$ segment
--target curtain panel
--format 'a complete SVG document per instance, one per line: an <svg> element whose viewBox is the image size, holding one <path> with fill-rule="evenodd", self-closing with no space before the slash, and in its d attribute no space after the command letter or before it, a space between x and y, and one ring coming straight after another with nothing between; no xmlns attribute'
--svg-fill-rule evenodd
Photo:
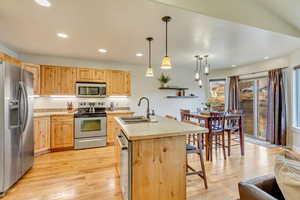
<svg viewBox="0 0 300 200"><path fill-rule="evenodd" d="M239 80L239 76L233 76L229 78L228 95L228 111L233 110L240 110L240 95Z"/></svg>
<svg viewBox="0 0 300 200"><path fill-rule="evenodd" d="M287 129L286 102L284 82L283 74L282 69L276 69L268 72L268 77L269 81L268 88L268 101L267 124L267 128L266 139L272 144L281 145L286 146Z"/></svg>

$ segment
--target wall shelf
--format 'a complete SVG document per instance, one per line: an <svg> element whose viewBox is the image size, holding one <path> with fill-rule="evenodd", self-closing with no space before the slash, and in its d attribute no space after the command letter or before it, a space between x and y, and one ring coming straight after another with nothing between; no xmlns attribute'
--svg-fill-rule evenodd
<svg viewBox="0 0 300 200"><path fill-rule="evenodd" d="M188 90L188 88L172 87L161 87L158 89L163 90Z"/></svg>
<svg viewBox="0 0 300 200"><path fill-rule="evenodd" d="M197 96L168 96L165 98L174 98L181 99L179 98L183 99L196 98L200 98Z"/></svg>

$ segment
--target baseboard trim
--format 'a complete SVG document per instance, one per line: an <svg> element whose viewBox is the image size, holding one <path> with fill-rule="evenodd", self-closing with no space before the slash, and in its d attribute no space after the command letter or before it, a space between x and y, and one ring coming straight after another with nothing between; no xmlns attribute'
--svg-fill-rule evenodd
<svg viewBox="0 0 300 200"><path fill-rule="evenodd" d="M293 150L297 152L298 153L300 153L300 147L298 147L294 145L293 148Z"/></svg>

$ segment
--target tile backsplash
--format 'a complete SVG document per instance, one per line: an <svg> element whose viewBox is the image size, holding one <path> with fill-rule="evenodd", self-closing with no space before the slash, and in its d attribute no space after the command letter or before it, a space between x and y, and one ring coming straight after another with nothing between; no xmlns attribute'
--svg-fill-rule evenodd
<svg viewBox="0 0 300 200"><path fill-rule="evenodd" d="M34 100L34 109L56 109L60 108L65 109L67 108L67 102L72 102L74 108L77 108L79 102L84 102L88 101L93 102L104 102L106 107L109 107L111 102L114 102L116 107L128 107L129 105L129 101L128 97L117 97L97 98L79 98L71 96L51 96L47 97L36 97Z"/></svg>

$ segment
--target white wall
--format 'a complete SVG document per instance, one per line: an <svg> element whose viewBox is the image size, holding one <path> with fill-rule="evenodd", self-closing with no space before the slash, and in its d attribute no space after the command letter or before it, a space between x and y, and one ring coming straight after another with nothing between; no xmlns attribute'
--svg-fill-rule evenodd
<svg viewBox="0 0 300 200"><path fill-rule="evenodd" d="M121 106L130 106L132 110L139 114L144 114L146 108L144 104L140 109L137 105L139 97L145 96L149 97L151 102L151 108L154 109L157 114L161 115L165 115L167 114L179 117L179 109L183 108L187 109L196 110L197 107L200 107L205 98L205 94L204 89L198 88L196 83L193 79L193 74L194 68L186 66L175 66L172 70L166 71L172 79L169 85L191 88L187 92L187 94L193 93L201 98L197 99L166 99L165 96L170 95L175 95L175 91L158 90L160 85L157 79L160 73L159 67L154 67L155 77L151 78L145 76L146 64L143 66L139 66L116 63L105 63L94 60L86 60L82 59L35 55L21 54L20 57L23 61L37 64L54 65L95 68L110 69L118 69L130 71L132 74L132 96L127 99L122 98L121 100L116 98L114 99L108 98L105 102L115 101L119 102ZM36 99L35 108L54 107L65 107L65 102L71 100L77 103L78 99L74 98L70 99L65 99L41 97Z"/></svg>

